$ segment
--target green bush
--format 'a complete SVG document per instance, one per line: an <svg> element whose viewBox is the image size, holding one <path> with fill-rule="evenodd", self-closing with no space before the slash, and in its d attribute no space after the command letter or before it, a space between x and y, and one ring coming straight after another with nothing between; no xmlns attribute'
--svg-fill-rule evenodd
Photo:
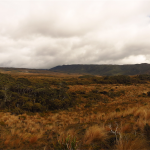
<svg viewBox="0 0 150 150"><path fill-rule="evenodd" d="M116 92L112 91L108 92L108 94L107 95L112 98L116 97L120 97L121 95L125 95L125 91L123 90L121 90Z"/></svg>
<svg viewBox="0 0 150 150"><path fill-rule="evenodd" d="M146 74L142 74L144 75L138 75L137 78L141 80L146 80L150 81L150 75Z"/></svg>
<svg viewBox="0 0 150 150"><path fill-rule="evenodd" d="M16 82L20 84L27 85L29 85L27 86L31 85L31 82L26 78L18 78Z"/></svg>
<svg viewBox="0 0 150 150"><path fill-rule="evenodd" d="M64 99L62 103L63 106L62 107L63 109L67 109L70 105L71 107L71 101L68 99Z"/></svg>
<svg viewBox="0 0 150 150"><path fill-rule="evenodd" d="M33 107L33 103L31 102L27 102L23 105L23 109L30 111L32 111Z"/></svg>
<svg viewBox="0 0 150 150"><path fill-rule="evenodd" d="M23 114L23 110L17 107L15 108L10 112L13 114L20 115L18 114Z"/></svg>
<svg viewBox="0 0 150 150"><path fill-rule="evenodd" d="M45 117L47 115L44 113L40 113L38 114L42 117Z"/></svg>
<svg viewBox="0 0 150 150"><path fill-rule="evenodd" d="M2 91L0 91L0 99L4 99L4 92Z"/></svg>
<svg viewBox="0 0 150 150"><path fill-rule="evenodd" d="M62 109L66 108L66 109L74 104L75 103L71 101L71 98L75 100L78 96L78 94L74 93L67 93L69 88L68 86L68 82L59 79L59 82L57 79L53 80L45 79L38 79L38 81L35 77L32 82L26 78L21 78L23 77L16 79L12 78L11 75L3 74L0 73L0 108L3 109L8 109L12 111L17 114L19 114L21 110L20 109L24 110L28 112L40 112L57 109ZM48 86L52 83L58 86L51 88ZM4 100L4 98L8 98ZM76 80L74 81L79 81L77 80Z"/></svg>
<svg viewBox="0 0 150 150"><path fill-rule="evenodd" d="M63 108L62 107L62 101L58 99L57 99L50 101L49 108L50 109L54 109L52 110L57 109Z"/></svg>
<svg viewBox="0 0 150 150"><path fill-rule="evenodd" d="M39 111L37 112L42 111L42 105L39 103L34 103L33 106L33 111L37 111L35 112Z"/></svg>

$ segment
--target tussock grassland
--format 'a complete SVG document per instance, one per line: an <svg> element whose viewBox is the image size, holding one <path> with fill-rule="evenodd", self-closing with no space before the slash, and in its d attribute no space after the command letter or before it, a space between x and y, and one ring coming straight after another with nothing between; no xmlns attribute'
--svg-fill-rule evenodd
<svg viewBox="0 0 150 150"><path fill-rule="evenodd" d="M56 110L40 113L42 112L33 112L35 113L24 112L23 114L19 114L15 115L10 112L6 111L0 111L0 149L34 149L39 150L72 149L76 149L80 150L87 149L92 150L103 149L131 150L140 149L146 150L150 149L150 98L147 94L150 90L150 83L146 82L148 83L127 85L119 84L100 84L76 85L68 85L69 89L68 88L69 92L75 94L77 98L77 104L70 108L63 110ZM59 80L65 79L65 76L57 78Z"/></svg>
<svg viewBox="0 0 150 150"><path fill-rule="evenodd" d="M38 113L33 116L30 116L26 114L16 116L9 113L0 112L0 119L1 133L0 138L1 144L0 148L9 149L44 149L45 146L50 149L54 149L54 146L56 146L58 141L65 143L65 139L70 136L69 140L72 140L75 136L77 139L76 145L78 145L78 149L89 148L95 148L91 146L96 146L100 149L101 146L104 149L109 149L111 144L112 144L110 139L113 135L114 144L112 145L112 149L115 148L119 150L131 149L132 150L137 148L142 149L142 148L146 149L145 145L148 144L148 140L144 133L144 128L146 124L150 125L150 116L149 105L138 107L140 106L129 107L126 109L119 112L110 111L109 113L99 112L97 114L93 113L94 109L90 110L83 109L76 111L64 111L56 113L48 113L42 118ZM112 128L112 132L117 130L117 135L119 141L116 141L115 133L110 134ZM92 144L95 143L95 145Z"/></svg>

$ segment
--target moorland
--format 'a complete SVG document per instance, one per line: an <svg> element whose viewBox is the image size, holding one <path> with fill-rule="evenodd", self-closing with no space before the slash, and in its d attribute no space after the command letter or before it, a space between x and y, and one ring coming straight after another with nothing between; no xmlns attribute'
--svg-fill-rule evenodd
<svg viewBox="0 0 150 150"><path fill-rule="evenodd" d="M104 150L108 149L125 150L131 150L140 149L148 150L150 147L150 75L147 74L130 76L125 75L107 76L86 75L76 74L68 74L44 71L38 72L25 70L1 69L0 78L0 149L18 149L53 150L78 150Z"/></svg>

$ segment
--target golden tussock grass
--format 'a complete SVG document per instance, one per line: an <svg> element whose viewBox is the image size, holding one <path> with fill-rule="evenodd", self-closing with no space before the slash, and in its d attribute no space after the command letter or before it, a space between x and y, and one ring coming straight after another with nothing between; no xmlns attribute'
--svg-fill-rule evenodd
<svg viewBox="0 0 150 150"><path fill-rule="evenodd" d="M134 112L134 116L137 117L141 117L145 118L146 112L145 108L141 107L143 108L136 109L138 110Z"/></svg>
<svg viewBox="0 0 150 150"><path fill-rule="evenodd" d="M34 136L30 138L29 142L32 144L36 143L38 139L38 136L34 135Z"/></svg>
<svg viewBox="0 0 150 150"><path fill-rule="evenodd" d="M148 122L144 119L142 118L138 118L140 119L137 119L134 125L135 126L136 126L142 130L146 124Z"/></svg>
<svg viewBox="0 0 150 150"><path fill-rule="evenodd" d="M65 131L61 131L59 132L59 136L57 136L57 140L62 143L65 143L66 138L69 137L69 139L71 142L73 138L76 137L76 133L74 129L70 129L66 132Z"/></svg>
<svg viewBox="0 0 150 150"><path fill-rule="evenodd" d="M116 145L116 150L148 150L148 146L146 140L142 138L136 137L138 138L132 139L133 138L122 137L124 138L120 139Z"/></svg>
<svg viewBox="0 0 150 150"><path fill-rule="evenodd" d="M20 146L21 142L21 140L20 139L16 139L14 142L14 145L18 147Z"/></svg>
<svg viewBox="0 0 150 150"><path fill-rule="evenodd" d="M121 127L121 132L124 133L131 133L133 130L133 126L132 128L131 124L125 124L125 125Z"/></svg>
<svg viewBox="0 0 150 150"><path fill-rule="evenodd" d="M11 144L12 140L12 139L11 135L2 135L6 137L3 137L4 142L3 143L5 147L7 147Z"/></svg>
<svg viewBox="0 0 150 150"><path fill-rule="evenodd" d="M10 144L10 140L8 139L7 138L4 142L5 147L6 146Z"/></svg>
<svg viewBox="0 0 150 150"><path fill-rule="evenodd" d="M85 144L89 144L95 141L104 141L107 137L107 133L105 129L104 128L97 125L95 125L93 126L88 128L85 133L83 141Z"/></svg>
<svg viewBox="0 0 150 150"><path fill-rule="evenodd" d="M32 145L42 146L38 149L42 149L43 145L41 144L48 144L47 141L51 142L51 145L53 140L56 140L56 135L60 135L57 137L59 141L60 141L70 135L70 138L76 137L80 139L81 145L88 145L103 142L108 140L109 135L106 133L110 133L110 129L108 126L108 124L114 125L113 130L116 130L115 122L119 123L118 124L118 129L122 134L126 136L119 140L118 144L112 146L112 148L115 148L119 150L127 150L142 149L147 148L146 146L144 136L142 140L142 138L136 137L132 138L128 138L127 135L135 132L140 135L143 131L144 127L147 122L150 126L150 109L149 111L150 104L148 103L149 99L144 97L145 98L137 97L132 97L137 94L143 90L149 90L143 85L137 86L128 86L120 85L122 86L110 85L100 85L98 88L103 91L107 91L111 89L119 90L124 89L126 94L123 96L112 98L103 95L101 96L109 99L109 103L103 103L103 101L97 102L97 106L92 106L88 108L84 108L85 103L80 104L80 105L68 110L58 111L55 114L53 111L48 113L46 116L42 117L38 113L33 116L31 116L24 114L21 116L25 116L25 119L19 119L19 116L12 115L9 113L0 112L0 121L2 122L0 127L3 127L1 133L0 138L1 144L8 148L5 149L13 149L17 143L20 147L27 147L24 143L28 143ZM71 88L69 90L74 92L82 90L86 93L91 92L91 90L96 89L95 85L76 85L74 86L68 86ZM100 124L103 123L103 126L95 125L96 124ZM86 101L86 98L81 98L81 100ZM120 111L116 112L116 108L119 108ZM90 148L90 146L87 146L86 150ZM104 149L102 146L100 150ZM140 129L140 132L137 130ZM114 88L117 87L117 89Z"/></svg>

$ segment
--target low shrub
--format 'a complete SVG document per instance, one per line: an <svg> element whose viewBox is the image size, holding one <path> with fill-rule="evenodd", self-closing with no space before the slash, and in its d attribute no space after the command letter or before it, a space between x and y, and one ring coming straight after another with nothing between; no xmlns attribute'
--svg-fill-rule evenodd
<svg viewBox="0 0 150 150"><path fill-rule="evenodd" d="M23 109L24 109L28 111L32 111L33 107L33 103L31 102L27 102L23 105Z"/></svg>
<svg viewBox="0 0 150 150"><path fill-rule="evenodd" d="M23 114L24 111L18 107L15 107L11 112L11 113L16 115Z"/></svg>
<svg viewBox="0 0 150 150"><path fill-rule="evenodd" d="M43 108L41 104L39 103L34 103L33 106L33 111L36 112L42 111L42 107Z"/></svg>

